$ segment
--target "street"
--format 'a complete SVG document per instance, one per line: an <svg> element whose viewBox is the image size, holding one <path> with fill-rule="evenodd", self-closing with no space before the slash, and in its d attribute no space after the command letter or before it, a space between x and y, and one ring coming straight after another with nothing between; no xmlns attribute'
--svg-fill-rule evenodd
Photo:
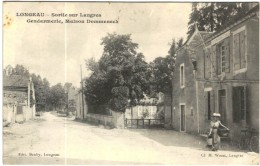
<svg viewBox="0 0 260 166"><path fill-rule="evenodd" d="M4 143L3 148L3 160L4 164L91 164L259 164L259 154L251 152L244 152L232 147L225 147L216 152L211 151L205 147L205 142L202 138L188 134L169 130L128 129L106 129L101 126L96 126L76 121L72 118L60 117L53 112L46 112L41 117L37 117L33 120L22 124L16 124L10 127L3 128L3 139Z"/></svg>

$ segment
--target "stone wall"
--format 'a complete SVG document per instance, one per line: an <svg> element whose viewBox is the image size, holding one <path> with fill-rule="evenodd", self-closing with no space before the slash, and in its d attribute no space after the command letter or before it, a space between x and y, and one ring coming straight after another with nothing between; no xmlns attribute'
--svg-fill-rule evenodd
<svg viewBox="0 0 260 166"><path fill-rule="evenodd" d="M86 116L86 120L89 122L95 123L107 126L118 128L124 128L124 113L118 112L114 112L113 110L112 115L112 116L98 114L88 113Z"/></svg>
<svg viewBox="0 0 260 166"><path fill-rule="evenodd" d="M85 117L88 122L96 123L101 124L107 126L113 126L113 117L111 116L96 114L88 113Z"/></svg>

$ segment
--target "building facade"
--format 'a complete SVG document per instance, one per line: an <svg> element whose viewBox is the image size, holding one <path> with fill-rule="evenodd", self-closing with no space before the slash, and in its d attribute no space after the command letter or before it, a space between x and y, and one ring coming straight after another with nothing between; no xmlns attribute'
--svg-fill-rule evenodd
<svg viewBox="0 0 260 166"><path fill-rule="evenodd" d="M172 125L175 130L193 133L206 133L209 129L209 123L214 112L221 113L221 122L230 129L230 136L234 139L239 138L241 128L247 127L259 130L259 6L257 5L242 18L240 18L216 33L201 32L196 29L194 33L177 53L176 64L176 69L175 76L173 80L173 99L172 103L173 107L173 120Z"/></svg>
<svg viewBox="0 0 260 166"><path fill-rule="evenodd" d="M82 120L86 119L88 111L88 106L85 99L85 95L81 93L83 92L80 90L79 89L75 95L76 103L76 119L78 119Z"/></svg>
<svg viewBox="0 0 260 166"><path fill-rule="evenodd" d="M35 96L34 85L31 78L29 77L24 76L20 75L12 75L12 68L7 67L3 74L3 122L4 126L17 122L22 122L27 121L35 117Z"/></svg>

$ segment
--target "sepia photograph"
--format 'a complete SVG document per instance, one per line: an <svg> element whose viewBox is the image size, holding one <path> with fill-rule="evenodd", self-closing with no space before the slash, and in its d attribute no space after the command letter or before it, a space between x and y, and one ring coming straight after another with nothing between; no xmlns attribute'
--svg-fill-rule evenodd
<svg viewBox="0 0 260 166"><path fill-rule="evenodd" d="M2 81L2 165L238 165L259 165L259 1L239 2L155 2L149 1L131 2L51 1L3 1L2 6Z"/></svg>

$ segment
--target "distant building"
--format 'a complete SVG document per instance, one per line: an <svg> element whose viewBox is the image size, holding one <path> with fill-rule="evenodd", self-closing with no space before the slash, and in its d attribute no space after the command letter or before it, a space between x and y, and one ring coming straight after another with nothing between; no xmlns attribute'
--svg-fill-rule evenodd
<svg viewBox="0 0 260 166"><path fill-rule="evenodd" d="M4 125L6 125L10 123L21 122L22 122L26 121L35 117L35 96L34 85L30 77L19 75L12 75L12 69L9 65L4 71L3 78L3 117Z"/></svg>
<svg viewBox="0 0 260 166"><path fill-rule="evenodd" d="M209 128L209 123L214 112L221 113L221 122L229 128L233 139L239 138L240 130L247 126L259 130L259 5L255 6L246 16L226 25L219 31L214 33L202 32L197 29L191 37L187 40L182 48L177 51L176 68L175 76L173 80L173 85L172 116L166 116L166 122L170 123L169 119L173 119L171 124L175 130L192 133L205 133Z"/></svg>
<svg viewBox="0 0 260 166"><path fill-rule="evenodd" d="M75 93L76 103L76 119L78 119L82 120L86 119L87 116L86 116L88 112L88 106L85 99L85 95L83 94L82 96L82 91L79 89L78 88L76 95Z"/></svg>

